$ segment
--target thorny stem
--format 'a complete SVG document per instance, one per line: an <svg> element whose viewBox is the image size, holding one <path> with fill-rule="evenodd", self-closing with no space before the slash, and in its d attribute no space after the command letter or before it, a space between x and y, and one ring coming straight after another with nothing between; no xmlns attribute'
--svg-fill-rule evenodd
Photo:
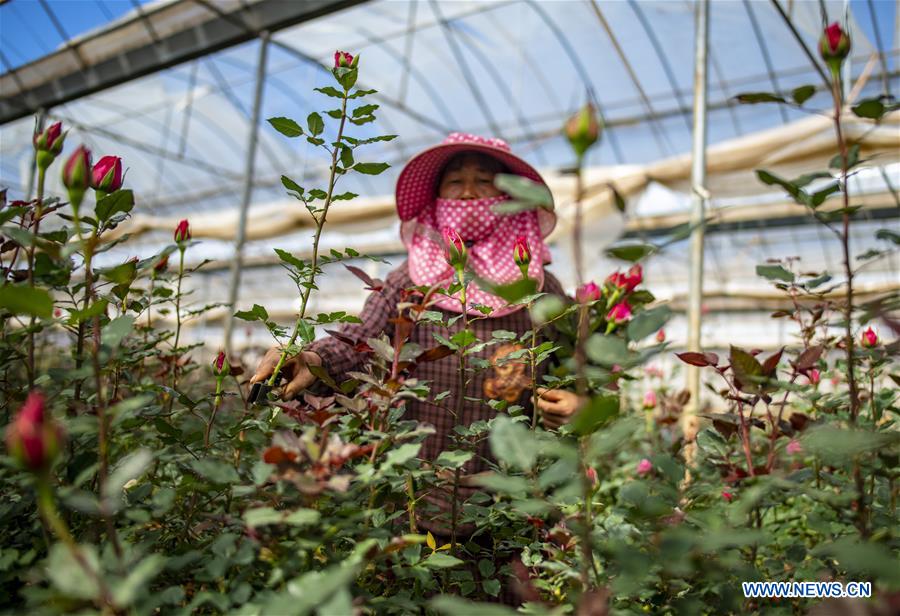
<svg viewBox="0 0 900 616"><path fill-rule="evenodd" d="M38 178L37 193L34 217L34 239L37 240L43 209L43 200L45 177L45 169L39 165L38 172ZM34 326L36 318L32 315L29 325L27 348L28 359L27 364L27 369L29 381L29 388L33 387L35 376L35 357L34 334ZM28 283L30 287L34 287L34 277L33 275L36 244L33 240L29 247L27 258L27 269Z"/></svg>
<svg viewBox="0 0 900 616"><path fill-rule="evenodd" d="M173 395L170 399L170 411L174 400L174 393L177 388L178 372L178 351L181 327L182 326L180 306L182 293L181 292L182 281L184 273L184 263L185 247L179 243L180 258L175 300L176 324L176 329L173 347L172 384Z"/></svg>
<svg viewBox="0 0 900 616"><path fill-rule="evenodd" d="M222 401L223 377L217 376L216 381L216 389L213 409L206 428L204 438L204 445L207 450L209 448L209 444L211 431Z"/></svg>
<svg viewBox="0 0 900 616"><path fill-rule="evenodd" d="M593 555L591 534L592 524L591 502L592 498L592 485L587 473L587 465L585 453L586 442L583 438L578 445L578 463L582 487L582 519L580 540L582 556L580 575L584 593L591 588L590 570L596 571ZM579 287L584 283L584 277L582 247L582 216L583 182L582 173L583 155L578 155L576 164L575 217L573 236L574 257L577 283ZM586 360L585 346L588 329L588 306L586 302L580 305L575 357L577 369L576 391L580 398L587 394Z"/></svg>
<svg viewBox="0 0 900 616"><path fill-rule="evenodd" d="M451 554L456 555L457 551L457 531L459 512L459 506L458 502L461 471L461 467L457 467L454 472L453 488L451 504ZM466 372L467 366L465 348L459 350L459 389L456 401L456 414L453 423L458 424L463 413L466 393ZM459 296L462 312L463 331L467 331L469 326L467 307L467 298L464 272L460 267L457 271L457 276L462 287Z"/></svg>
<svg viewBox="0 0 900 616"><path fill-rule="evenodd" d="M849 227L850 223L849 196L847 179L848 171L848 148L842 132L841 116L842 106L839 72L833 69L832 94L834 105L834 124L841 157L841 183L843 204L843 230L841 236L846 282L846 303L844 307L845 341L848 381L850 400L850 420L855 426L859 412L859 398L854 367L854 339L852 330L853 304L853 271L851 265ZM867 518L864 481L858 459L854 457L853 466L853 476L857 491L857 526L862 538L868 537Z"/></svg>
<svg viewBox="0 0 900 616"><path fill-rule="evenodd" d="M336 145L333 149L327 195L320 216L314 216L316 223L316 229L313 239L311 266L308 280L301 294L301 308L289 341L282 351L278 361L268 381L268 387L274 387L278 375L284 363L287 359L289 350L295 344L305 317L308 302L314 283L317 270L319 245L321 234L325 224L328 211L332 201L334 188L337 180L337 163L340 147ZM347 106L349 91L345 89L341 109L341 118L335 143L340 144L342 139L347 116Z"/></svg>

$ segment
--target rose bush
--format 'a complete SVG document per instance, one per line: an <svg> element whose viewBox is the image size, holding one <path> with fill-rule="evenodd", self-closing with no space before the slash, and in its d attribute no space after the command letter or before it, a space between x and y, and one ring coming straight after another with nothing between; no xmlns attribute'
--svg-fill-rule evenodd
<svg viewBox="0 0 900 616"><path fill-rule="evenodd" d="M336 84L317 88L339 108L309 114L305 126L286 117L268 120L285 138L304 139L331 161L325 186L305 188L285 175L281 181L316 223L310 259L275 250L297 287L301 307L292 328L275 322L260 304L235 316L264 324L279 344L278 369L252 391L238 358L181 341L182 326L206 311L182 291L187 253L195 244L188 219L178 223L171 244L155 255L97 269L93 256L109 249L105 236L128 216L135 203L117 156L105 156L95 165L82 145L61 166L70 201L43 199L43 173L62 151L65 134L58 123L34 135L39 173L36 200L0 206L2 272L0 366L7 444L0 468L0 591L12 612L49 613L407 614L428 610L445 614L512 613L512 608L470 604L514 595L530 614L682 613L799 613L817 601L807 599L751 600L741 595L741 581L871 580L878 602L900 589L896 506L898 461L896 343L867 324L899 301L896 294L862 306L835 299L832 289L852 284L851 260L839 284L826 272L806 272L790 261L760 265L758 272L791 298L795 307L773 315L796 324L797 343L771 353L741 350L679 354L682 361L710 372L720 402L686 423L688 399L657 366L643 371L653 385L641 382L641 367L652 357L671 353L663 328L671 313L643 285L642 259L665 246L617 245L609 254L632 263L625 273L613 272L602 284L581 280L573 302L538 294L527 277L528 243L517 243L512 259L523 267L523 279L492 290L529 308L535 328L521 336L499 330L485 341L453 322L430 349L408 342L415 327L441 317L428 307L435 289L407 289L394 317L395 335L349 343L367 359L363 368L339 383L311 361L306 367L321 383L288 403L274 396L281 368L315 338L316 328L356 319L344 313L308 314L309 297L329 268L362 256L352 249L319 254L319 241L330 208L357 195L336 188L347 173L380 174L388 165L356 160L365 145L395 136L354 137L352 128L372 122L377 105L354 105L370 92L356 88L361 56L337 51L332 73ZM474 352L513 342L520 347L508 359L550 366L543 386L577 390L584 403L568 425L547 431L521 407L493 399L494 419L456 426L452 448L427 464L417 457L430 428L403 414L407 400L428 398L440 406L444 396L416 378L416 365L456 354L461 380L487 368ZM478 490L454 511L453 522L477 529L470 538L440 546L418 523L432 514L420 491L460 487L460 469L486 438L493 454L492 471L475 479ZM789 181L760 170L761 181L779 184L824 223L842 220L841 248L849 250L846 174L863 162L840 140L839 178L825 195L840 192L846 205L835 213L818 210L822 202L803 179ZM601 135L599 122L589 105L565 125L578 163ZM465 243L449 234L445 242L459 276L445 291L453 295L469 282ZM532 186L509 188L522 207L541 206ZM369 289L384 284L349 265ZM900 237L885 229L878 237L896 245ZM820 379L825 374L842 375L830 389Z"/></svg>

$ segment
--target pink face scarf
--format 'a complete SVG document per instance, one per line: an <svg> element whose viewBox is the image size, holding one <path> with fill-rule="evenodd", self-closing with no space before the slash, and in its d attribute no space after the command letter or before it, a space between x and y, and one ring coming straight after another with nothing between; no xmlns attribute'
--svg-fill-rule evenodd
<svg viewBox="0 0 900 616"><path fill-rule="evenodd" d="M455 229L468 246L468 267L477 276L497 284L506 284L521 279L521 272L514 261L513 250L517 236L525 236L532 253L528 276L536 281L538 292L543 288L544 264L550 262L549 250L544 242L536 210L531 210L509 215L495 214L490 207L509 199L506 195L496 197L468 200L436 199L434 205L425 209L416 219L403 224L401 234L409 254L409 270L412 281L417 285L436 285L449 286L455 279L454 269L447 263L441 232L445 226ZM488 316L497 317L519 310L521 305L511 306L503 299L479 288L476 283L470 283L467 292L468 313L477 316L485 316L471 306L476 303L491 307L494 311ZM458 293L451 297L441 295L435 303L437 307L456 312L462 312Z"/></svg>

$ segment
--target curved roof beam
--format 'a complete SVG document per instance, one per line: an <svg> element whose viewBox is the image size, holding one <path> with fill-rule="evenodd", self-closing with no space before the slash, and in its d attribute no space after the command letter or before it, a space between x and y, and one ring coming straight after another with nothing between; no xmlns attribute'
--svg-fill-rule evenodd
<svg viewBox="0 0 900 616"><path fill-rule="evenodd" d="M546 12L541 5L533 0L525 0L527 5L534 10L551 30L554 36L561 46L584 84L590 98L594 105L604 125L607 125L606 118L603 108L595 94L590 77L580 59L567 39L557 25ZM614 157L617 163L623 163L624 159L615 134L612 130L606 130Z"/></svg>
<svg viewBox="0 0 900 616"><path fill-rule="evenodd" d="M776 94L780 94L780 88L769 53L754 12L748 0L743 0L743 4L747 13L755 38L760 50L769 79L774 89ZM777 105L783 124L787 124L789 121L784 105Z"/></svg>
<svg viewBox="0 0 900 616"><path fill-rule="evenodd" d="M488 105L475 81L461 50L448 23L441 12L437 0L430 0L429 6L438 20L447 43L453 55L473 98L480 109L488 124L494 136L505 138L490 110Z"/></svg>
<svg viewBox="0 0 900 616"><path fill-rule="evenodd" d="M691 113L691 110L682 97L673 70L664 53L660 42L639 5L635 0L628 0L628 5L632 8L648 38L661 65L680 108L681 115L685 123L689 133L693 130L689 117Z"/></svg>
<svg viewBox="0 0 900 616"><path fill-rule="evenodd" d="M591 7L601 24L638 93L651 119L650 127L658 145L664 154L671 154L674 149L660 121L631 64L619 43L601 10L597 0L590 0Z"/></svg>

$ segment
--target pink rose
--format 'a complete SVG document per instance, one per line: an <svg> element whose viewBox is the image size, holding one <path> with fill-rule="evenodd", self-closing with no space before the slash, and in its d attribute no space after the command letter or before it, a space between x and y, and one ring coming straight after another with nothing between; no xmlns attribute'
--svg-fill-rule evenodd
<svg viewBox="0 0 900 616"><path fill-rule="evenodd" d="M516 240L513 249L513 255L515 263L521 268L529 266L531 259L531 255L526 236L519 235Z"/></svg>
<svg viewBox="0 0 900 616"><path fill-rule="evenodd" d="M786 453L793 455L798 454L802 452L802 447L800 443L795 438L789 441L786 447Z"/></svg>
<svg viewBox="0 0 900 616"><path fill-rule="evenodd" d="M658 402L656 394L654 390L650 390L645 393L643 400L643 408L648 410L656 407Z"/></svg>
<svg viewBox="0 0 900 616"><path fill-rule="evenodd" d="M592 281L581 285L576 291L576 300L580 303L585 303L595 301L600 299L602 294L601 289Z"/></svg>
<svg viewBox="0 0 900 616"><path fill-rule="evenodd" d="M628 303L623 301L613 306L608 313L606 317L606 320L617 325L628 321L632 315L630 307Z"/></svg>
<svg viewBox="0 0 900 616"><path fill-rule="evenodd" d="M870 325L862 334L861 339L862 346L866 348L870 348L874 347L879 343L879 339L875 331L874 331Z"/></svg>
<svg viewBox="0 0 900 616"><path fill-rule="evenodd" d="M464 242L458 232L454 229L446 226L442 231L442 235L445 246L446 256L447 262L456 269L464 269L467 262L468 253Z"/></svg>
<svg viewBox="0 0 900 616"><path fill-rule="evenodd" d="M644 458L638 463L637 467L637 471L638 475L642 476L646 476L647 474L651 473L653 469L653 465L649 459Z"/></svg>
<svg viewBox="0 0 900 616"><path fill-rule="evenodd" d="M659 329L656 335L656 341L661 344L661 343L665 342L666 338L666 334L664 329Z"/></svg>
<svg viewBox="0 0 900 616"><path fill-rule="evenodd" d="M354 60L354 56L348 52L340 51L335 51L334 56L334 68L351 68Z"/></svg>

